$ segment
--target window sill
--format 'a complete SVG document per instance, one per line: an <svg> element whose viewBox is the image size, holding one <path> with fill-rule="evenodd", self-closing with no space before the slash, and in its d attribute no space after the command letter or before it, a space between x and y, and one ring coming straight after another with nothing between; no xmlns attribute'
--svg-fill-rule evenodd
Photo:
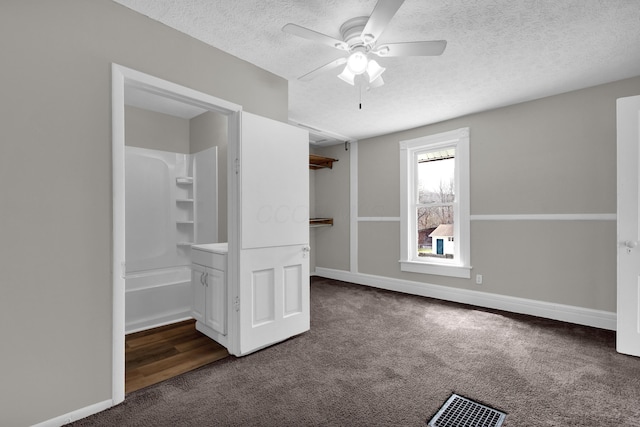
<svg viewBox="0 0 640 427"><path fill-rule="evenodd" d="M412 261L400 261L401 267L401 271L425 274L437 275L469 279L471 276L471 266L438 264Z"/></svg>

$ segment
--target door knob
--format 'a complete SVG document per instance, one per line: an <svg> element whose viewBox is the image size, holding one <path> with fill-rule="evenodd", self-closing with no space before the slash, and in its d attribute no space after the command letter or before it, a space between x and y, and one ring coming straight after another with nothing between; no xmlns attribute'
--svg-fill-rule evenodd
<svg viewBox="0 0 640 427"><path fill-rule="evenodd" d="M630 240L623 242L624 247L625 245L626 251L629 255L638 245L638 241L634 241Z"/></svg>

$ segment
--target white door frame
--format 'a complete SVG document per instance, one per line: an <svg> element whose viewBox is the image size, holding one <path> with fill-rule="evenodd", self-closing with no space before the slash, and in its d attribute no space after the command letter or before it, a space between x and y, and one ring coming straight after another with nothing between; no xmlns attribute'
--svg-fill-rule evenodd
<svg viewBox="0 0 640 427"><path fill-rule="evenodd" d="M113 63L112 68L112 199L113 212L112 219L112 281L113 285L112 316L112 405L124 402L125 390L125 261L125 109L125 88L137 88L151 93L222 114L228 117L228 135L229 151L233 152L238 143L241 106L171 82ZM228 175L233 174L235 157L228 155ZM235 247L237 244L234 240L237 235L230 226L229 243ZM237 265L237 260L232 259L234 252L229 251L229 265ZM236 196L230 192L228 206L233 206L232 201Z"/></svg>

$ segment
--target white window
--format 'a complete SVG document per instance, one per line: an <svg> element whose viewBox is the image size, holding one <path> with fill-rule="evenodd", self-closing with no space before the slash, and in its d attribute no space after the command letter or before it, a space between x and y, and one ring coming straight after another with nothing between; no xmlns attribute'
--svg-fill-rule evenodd
<svg viewBox="0 0 640 427"><path fill-rule="evenodd" d="M456 130L400 142L401 198L401 271L470 278L470 237L469 154L469 127Z"/></svg>

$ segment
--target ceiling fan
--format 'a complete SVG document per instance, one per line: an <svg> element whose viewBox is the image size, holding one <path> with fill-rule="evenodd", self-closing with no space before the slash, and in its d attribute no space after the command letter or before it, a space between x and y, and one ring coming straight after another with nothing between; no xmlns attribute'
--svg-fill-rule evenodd
<svg viewBox="0 0 640 427"><path fill-rule="evenodd" d="M380 57L426 56L437 56L442 54L446 47L447 42L443 40L394 43L377 45L378 40L388 24L405 0L378 0L377 4L369 17L356 17L344 22L340 28L341 40L292 23L287 24L281 29L285 32L330 46L349 54L348 56L339 58L312 71L300 77L299 80L308 81L323 73L346 64L343 70L337 77L354 86L356 77L365 73L370 87L375 88L384 84L382 74L386 69L378 64L374 59L370 59L371 54Z"/></svg>

